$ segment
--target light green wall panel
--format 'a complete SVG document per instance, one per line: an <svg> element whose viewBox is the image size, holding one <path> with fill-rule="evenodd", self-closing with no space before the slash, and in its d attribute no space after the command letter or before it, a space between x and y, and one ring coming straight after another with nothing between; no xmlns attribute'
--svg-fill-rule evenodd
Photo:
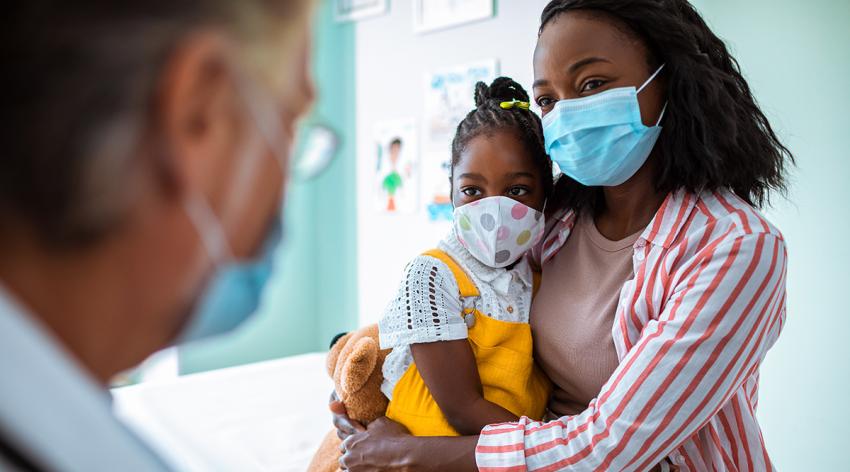
<svg viewBox="0 0 850 472"><path fill-rule="evenodd" d="M846 297L850 290L850 245L845 241L850 232L850 158L847 139L850 129L850 0L703 0L696 3L715 32L729 43L762 107L781 136L797 157L797 168L793 170L789 199L777 199L767 215L784 233L789 253L787 322L776 346L769 353L763 367L758 415L764 431L766 445L780 470L849 470L845 451L850 408L847 392L850 388L850 343L846 342L850 327L850 306Z"/></svg>

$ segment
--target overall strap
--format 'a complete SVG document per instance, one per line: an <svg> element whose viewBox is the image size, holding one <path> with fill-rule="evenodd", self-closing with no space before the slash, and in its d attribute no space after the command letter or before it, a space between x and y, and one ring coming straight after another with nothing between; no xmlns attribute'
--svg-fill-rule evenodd
<svg viewBox="0 0 850 472"><path fill-rule="evenodd" d="M460 296L463 298L479 296L479 292L474 283L468 275L457 263L454 259L445 252L439 249L433 249L423 253L423 255L433 257L439 260L448 266L455 278L459 288Z"/></svg>

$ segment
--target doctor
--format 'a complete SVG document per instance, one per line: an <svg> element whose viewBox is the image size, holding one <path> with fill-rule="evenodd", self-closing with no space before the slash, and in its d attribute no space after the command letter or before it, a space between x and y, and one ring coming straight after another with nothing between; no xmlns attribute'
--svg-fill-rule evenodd
<svg viewBox="0 0 850 472"><path fill-rule="evenodd" d="M0 162L0 470L156 471L169 467L112 416L106 387L111 376L136 365L159 348L225 331L252 313L269 271L269 255L280 239L280 213L294 126L314 96L308 73L310 0L275 2L258 0L110 2L15 1L2 32L2 158Z"/></svg>

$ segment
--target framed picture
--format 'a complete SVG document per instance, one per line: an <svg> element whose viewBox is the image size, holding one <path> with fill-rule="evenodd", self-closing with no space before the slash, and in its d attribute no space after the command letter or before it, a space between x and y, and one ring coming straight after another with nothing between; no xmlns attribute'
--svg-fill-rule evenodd
<svg viewBox="0 0 850 472"><path fill-rule="evenodd" d="M373 185L375 210L386 213L413 213L417 211L419 195L419 167L418 144L416 138L416 121L412 118L379 122L374 125L374 166Z"/></svg>
<svg viewBox="0 0 850 472"><path fill-rule="evenodd" d="M467 23L493 17L495 13L494 0L414 0L414 31L421 33L448 28Z"/></svg>
<svg viewBox="0 0 850 472"><path fill-rule="evenodd" d="M475 84L479 81L489 83L498 76L499 64L496 59L488 59L445 68L427 73L425 81L425 108L424 141L431 152L422 154L421 174L425 207L430 221L451 221L453 209L451 202L449 178L451 166L451 143L458 125L474 107L474 98Z"/></svg>
<svg viewBox="0 0 850 472"><path fill-rule="evenodd" d="M340 22L351 21L355 21L374 16L382 15L388 11L388 0L334 0L335 16L336 21Z"/></svg>
<svg viewBox="0 0 850 472"><path fill-rule="evenodd" d="M499 62L495 59L487 59L444 68L430 72L426 75L424 96L425 102L426 137L430 144L442 145L450 144L457 127L462 120L475 106L474 99L476 82L482 81L488 84L498 76L499 70Z"/></svg>

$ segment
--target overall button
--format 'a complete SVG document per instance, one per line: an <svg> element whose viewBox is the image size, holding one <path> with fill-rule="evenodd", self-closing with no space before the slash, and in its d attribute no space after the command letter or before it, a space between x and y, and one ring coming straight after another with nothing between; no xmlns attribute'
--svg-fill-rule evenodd
<svg viewBox="0 0 850 472"><path fill-rule="evenodd" d="M472 313L470 313L465 315L464 319L467 326L467 327L471 329L475 324L476 320L475 319L475 315Z"/></svg>
<svg viewBox="0 0 850 472"><path fill-rule="evenodd" d="M507 310L507 312L512 314L514 312L514 308L512 306L508 306L506 310Z"/></svg>

